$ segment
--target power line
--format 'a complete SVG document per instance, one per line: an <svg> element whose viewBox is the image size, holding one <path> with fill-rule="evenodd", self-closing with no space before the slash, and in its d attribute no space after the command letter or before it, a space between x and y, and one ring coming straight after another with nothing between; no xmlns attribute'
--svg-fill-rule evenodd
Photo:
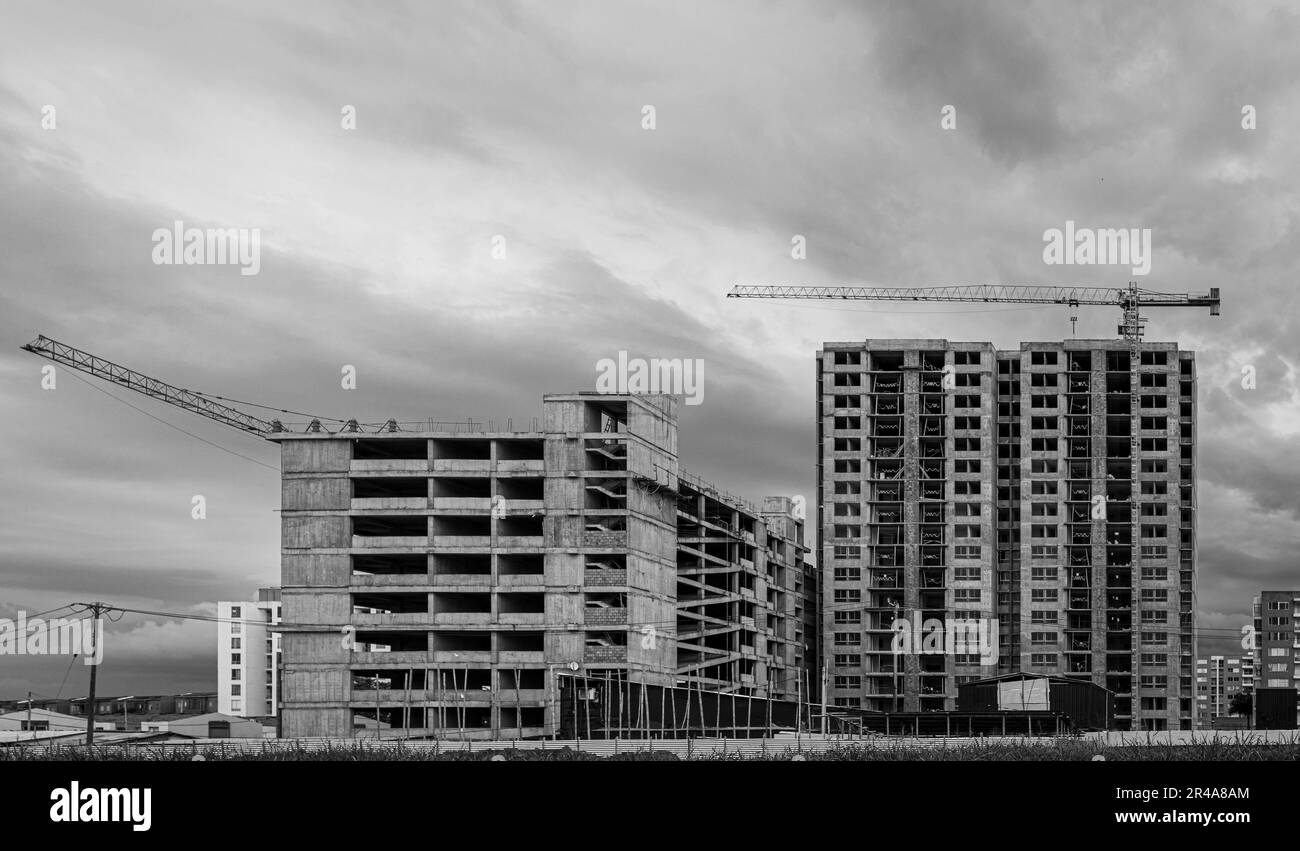
<svg viewBox="0 0 1300 851"><path fill-rule="evenodd" d="M295 411L242 400L235 399L214 394L210 394L199 391L189 391L196 395L215 400L254 407L272 411L306 417L310 419L328 420L334 422L347 422L347 419L336 418Z"/></svg>
<svg viewBox="0 0 1300 851"><path fill-rule="evenodd" d="M351 624L291 623L229 618L213 615L146 610L113 606L113 611L182 620L191 620L218 623L238 623L262 626L273 632L294 631L338 631ZM902 611L891 607L869 607L861 603L847 603L821 607L822 612L851 611ZM676 619L669 621L624 622L610 625L614 627L642 628L647 627L681 627L681 620ZM1197 634L1216 633L1240 637L1241 631L1229 628L1198 627L1193 631ZM970 616L956 619L978 619L984 615L977 610L955 610L953 614ZM704 623L700 625L703 629L745 626L737 622L727 622L720 624ZM1163 627L1168 632L1176 632L1167 624L1149 624L1151 631L1158 631ZM677 640L673 633L664 631L655 633L657 637ZM406 632L419 632L419 629L387 631ZM374 630L385 631L383 626L373 626ZM915 611L926 611L919 607ZM845 627L856 626L845 623ZM517 631L537 631L527 629ZM456 625L446 625L450 628Z"/></svg>
<svg viewBox="0 0 1300 851"><path fill-rule="evenodd" d="M73 372L67 372L71 377L96 390L168 427L229 454L239 457L280 473L280 468L266 463L223 446L213 441L209 440L161 418L92 383Z"/></svg>
<svg viewBox="0 0 1300 851"><path fill-rule="evenodd" d="M65 604L65 605L40 613L25 615L26 619L29 621L36 618L40 618L64 609L72 608L72 604Z"/></svg>
<svg viewBox="0 0 1300 851"><path fill-rule="evenodd" d="M78 654L73 653L67 669L61 682L58 692L53 698L55 700L60 700L63 689L65 686L70 672L78 657Z"/></svg>
<svg viewBox="0 0 1300 851"><path fill-rule="evenodd" d="M126 612L175 620L188 620L213 623L244 624L263 627L272 632L297 631L338 631L349 624L274 622L263 620L157 610L147 610L109 605L105 610L105 617L116 624ZM921 606L912 611L901 607L870 607L863 603L844 603L820 607L822 612L922 612L926 610ZM678 640L676 636L665 628L683 626L680 618L671 620L635 622L629 621L610 625L614 627L641 628L646 627L662 627L666 630L656 632L656 637ZM1196 635L1212 634L1241 637L1241 630L1225 627L1196 627L1193 631ZM985 615L977 610L949 610L953 620L981 619ZM721 623L701 623L697 626L706 631L711 628L722 629L745 626L738 622L729 621ZM1165 631L1171 633L1182 631L1165 624L1146 624L1151 628L1144 631ZM83 606L82 612L89 611L91 604L78 603L65 605L59 609ZM388 629L397 632L420 632L420 629ZM384 626L374 625L373 630L384 631ZM859 625L855 624L841 624L847 628ZM1051 628L1053 624L1042 624L1043 628ZM831 631L835 631L835 624L829 624ZM429 629L440 625L428 624ZM516 631L535 631L527 628ZM890 630L879 629L874 631L882 632ZM112 612L120 613L114 618ZM457 625L445 625L449 628Z"/></svg>

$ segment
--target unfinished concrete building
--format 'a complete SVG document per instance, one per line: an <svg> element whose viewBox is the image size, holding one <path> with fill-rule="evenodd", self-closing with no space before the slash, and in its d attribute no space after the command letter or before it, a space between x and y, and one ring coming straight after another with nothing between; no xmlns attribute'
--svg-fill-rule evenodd
<svg viewBox="0 0 1300 851"><path fill-rule="evenodd" d="M981 677L1020 671L1084 678L1113 691L1120 729L1190 729L1192 725L1195 594L1195 376L1193 356L1172 344L1098 340L1022 344L1019 351L998 351L990 344L913 339L826 344L818 354L820 563L824 566L824 639L831 676L830 702L843 709L920 711L953 709L957 685ZM995 618L1000 656L994 666L969 653L894 654L891 626L895 619Z"/></svg>
<svg viewBox="0 0 1300 851"><path fill-rule="evenodd" d="M410 432L276 434L282 446L283 735L291 736L387 736L501 738L548 736L558 728L557 674L580 675L597 691L619 681L669 687L688 681L697 688L763 696L789 693L809 655L796 645L807 635L791 625L791 612L806 612L808 603L791 601L816 592L802 571L802 523L778 524L776 558L768 559L769 536L762 517L699 481L678 475L676 400L669 396L576 394L544 396L542 421L524 431L490 431L431 424Z"/></svg>
<svg viewBox="0 0 1300 851"><path fill-rule="evenodd" d="M820 592L815 561L809 559L810 549L806 543L803 507L790 498L769 496L763 499L762 516L767 532L767 568L769 605L776 611L768 617L786 647L786 676L782 677L789 700L790 682L794 680L794 700L806 703L820 703L822 692L822 657L821 653ZM772 644L768 654L776 657L776 647ZM783 617L784 630L779 629ZM797 681L801 671L803 680Z"/></svg>
<svg viewBox="0 0 1300 851"><path fill-rule="evenodd" d="M817 686L816 649L804 615L816 607L815 580L804 560L803 521L795 517L792 501L786 497L767 497L762 510L744 500L724 493L698 479L683 474L679 481L677 545L677 612L676 623L678 684L688 688L729 691L738 685L749 693L790 701L810 701L810 686Z"/></svg>

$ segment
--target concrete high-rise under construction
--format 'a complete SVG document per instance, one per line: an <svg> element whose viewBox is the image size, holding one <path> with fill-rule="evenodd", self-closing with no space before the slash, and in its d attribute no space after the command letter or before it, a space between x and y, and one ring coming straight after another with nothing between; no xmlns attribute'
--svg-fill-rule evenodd
<svg viewBox="0 0 1300 851"><path fill-rule="evenodd" d="M275 433L282 446L282 734L288 736L536 737L555 734L559 726L559 677L581 678L583 694L614 702L620 681L804 702L817 687L817 579L804 559L803 523L788 498L769 498L760 509L678 470L676 400L665 395L546 395L542 419L521 430L435 422L376 433Z"/></svg>
<svg viewBox="0 0 1300 851"><path fill-rule="evenodd" d="M823 638L828 669L828 702L842 710L915 711L953 709L957 684L988 676L1019 671L1084 678L1111 690L1119 729L1192 729L1196 590L1195 368L1193 355L1170 343L1088 340L1025 344L1006 352L986 343L896 339L825 344L818 354L818 561L823 571ZM999 655L995 663L969 652L894 653L894 620L996 620Z"/></svg>

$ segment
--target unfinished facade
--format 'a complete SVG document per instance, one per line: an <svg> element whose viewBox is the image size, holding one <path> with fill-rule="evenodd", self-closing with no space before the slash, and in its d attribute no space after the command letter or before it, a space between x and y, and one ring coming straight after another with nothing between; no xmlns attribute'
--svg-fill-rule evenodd
<svg viewBox="0 0 1300 851"><path fill-rule="evenodd" d="M431 427L416 432L277 434L282 446L283 734L287 736L539 737L558 730L557 674L580 675L595 688L622 681L669 687L688 676L704 689L766 696L795 660L766 595L743 616L746 583L754 594L769 567L762 550L767 527L732 514L737 537L729 546L726 600L704 600L700 574L681 567L709 559L706 550L679 543L679 523L710 537L722 529L683 519L683 506L721 513L724 502L708 506L705 486L678 476L676 400L665 395L546 395L542 421L528 430L499 432Z"/></svg>
<svg viewBox="0 0 1300 851"><path fill-rule="evenodd" d="M723 493L704 482L685 475L680 478L677 538L677 606L676 629L678 683L688 688L729 691L739 687L744 693L784 700L809 702L817 682L815 649L804 615L816 607L815 582L804 560L803 521L795 517L792 501L785 497L768 497L761 511L746 501Z"/></svg>
<svg viewBox="0 0 1300 851"><path fill-rule="evenodd" d="M820 562L824 567L824 639L832 686L829 703L842 708L916 711L953 709L956 685L981 677L1019 671L1086 678L1114 692L1119 729L1188 729L1192 727L1195 589L1195 376L1193 356L1172 344L1098 340L1022 344L1019 351L1000 351L986 343L951 343L945 340L874 340L856 343L829 343L818 353ZM968 653L894 654L890 626L895 619L996 619L999 649L996 665Z"/></svg>

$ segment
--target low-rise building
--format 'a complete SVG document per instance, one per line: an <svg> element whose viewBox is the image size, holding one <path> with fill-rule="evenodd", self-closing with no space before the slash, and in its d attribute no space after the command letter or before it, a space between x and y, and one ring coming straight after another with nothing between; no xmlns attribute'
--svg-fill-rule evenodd
<svg viewBox="0 0 1300 851"><path fill-rule="evenodd" d="M87 719L40 708L26 708L0 715L0 730L29 732L66 730L71 731L85 731ZM115 730L115 725L112 721L98 722L93 725L96 730Z"/></svg>

